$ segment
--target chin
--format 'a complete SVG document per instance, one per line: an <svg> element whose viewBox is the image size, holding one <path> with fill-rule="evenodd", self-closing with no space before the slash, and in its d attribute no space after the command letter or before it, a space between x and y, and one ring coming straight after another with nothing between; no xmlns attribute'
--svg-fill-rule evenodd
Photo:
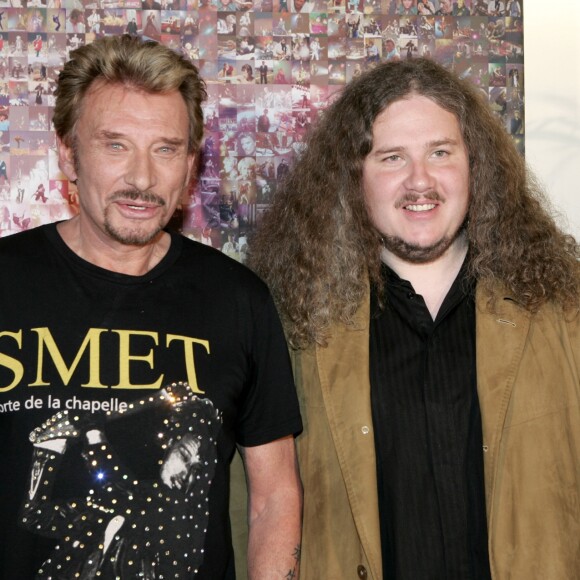
<svg viewBox="0 0 580 580"><path fill-rule="evenodd" d="M433 262L442 256L449 248L453 244L454 238L443 238L433 241L429 240L429 242L407 241L401 238L394 236L383 236L384 247L393 254L402 260L408 262L418 264Z"/></svg>
<svg viewBox="0 0 580 580"><path fill-rule="evenodd" d="M152 242L162 231L162 227L150 229L140 229L116 228L105 223L105 229L110 237L117 242L124 245L139 246L144 246Z"/></svg>

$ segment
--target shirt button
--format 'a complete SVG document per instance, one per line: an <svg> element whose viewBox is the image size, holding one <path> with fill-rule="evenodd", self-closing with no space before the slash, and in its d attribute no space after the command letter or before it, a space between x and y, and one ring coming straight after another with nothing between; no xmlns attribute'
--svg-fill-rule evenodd
<svg viewBox="0 0 580 580"><path fill-rule="evenodd" d="M364 580L367 579L367 571L365 567L363 565L359 565L357 568L357 573L358 577Z"/></svg>
<svg viewBox="0 0 580 580"><path fill-rule="evenodd" d="M368 426L364 426L361 428L361 432L365 435L367 435L368 434L370 430Z"/></svg>

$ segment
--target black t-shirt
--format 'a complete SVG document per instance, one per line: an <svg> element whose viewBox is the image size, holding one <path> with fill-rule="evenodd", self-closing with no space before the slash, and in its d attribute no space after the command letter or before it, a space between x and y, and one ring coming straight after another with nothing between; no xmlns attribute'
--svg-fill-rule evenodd
<svg viewBox="0 0 580 580"><path fill-rule="evenodd" d="M172 233L170 251L158 265L144 276L130 276L106 271L79 258L63 242L53 224L0 240L0 295L4 306L0 311L0 519L0 579L93 577L158 578L234 578L228 515L229 464L236 445L257 446L300 431L301 425L286 345L275 309L266 286L249 270L215 250Z"/></svg>

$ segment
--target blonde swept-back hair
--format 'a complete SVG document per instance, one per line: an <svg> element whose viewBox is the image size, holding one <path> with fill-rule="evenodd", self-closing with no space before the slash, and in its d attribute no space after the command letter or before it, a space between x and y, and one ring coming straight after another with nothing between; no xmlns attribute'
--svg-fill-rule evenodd
<svg viewBox="0 0 580 580"><path fill-rule="evenodd" d="M70 59L64 66L58 78L53 122L57 136L67 145L74 145L75 126L81 114L84 97L95 83L116 84L128 86L145 92L158 94L179 91L187 107L189 120L189 133L188 152L193 153L198 151L203 135L203 118L202 103L207 96L204 82L193 64L171 49L154 41L146 41L134 36L124 35L104 37L71 52Z"/></svg>
<svg viewBox="0 0 580 580"><path fill-rule="evenodd" d="M485 286L500 281L528 311L534 312L547 301L553 301L565 309L577 310L579 306L579 267L580 249L573 237L562 232L556 224L541 190L513 142L479 90L432 60L420 58L378 65L347 85L307 138L307 148L278 189L273 205L265 215L250 245L249 265L269 284L283 319L290 344L297 349L313 343L325 344L331 325L335 323L351 324L370 284L382 292L380 261L381 237L370 221L362 185L363 160L371 152L373 124L378 115L391 104L413 94L425 96L457 117L468 152L470 168L470 203L465 227L470 246L468 274Z"/></svg>

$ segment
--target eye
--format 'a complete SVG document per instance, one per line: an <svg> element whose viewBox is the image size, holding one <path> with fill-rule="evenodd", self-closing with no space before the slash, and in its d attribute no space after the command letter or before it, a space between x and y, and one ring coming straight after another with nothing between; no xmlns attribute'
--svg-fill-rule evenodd
<svg viewBox="0 0 580 580"><path fill-rule="evenodd" d="M441 158L445 157L449 155L449 152L444 150L438 150L433 153L433 155L436 157Z"/></svg>
<svg viewBox="0 0 580 580"><path fill-rule="evenodd" d="M401 159L400 155L396 154L392 154L383 158L382 160L386 162L395 162Z"/></svg>

